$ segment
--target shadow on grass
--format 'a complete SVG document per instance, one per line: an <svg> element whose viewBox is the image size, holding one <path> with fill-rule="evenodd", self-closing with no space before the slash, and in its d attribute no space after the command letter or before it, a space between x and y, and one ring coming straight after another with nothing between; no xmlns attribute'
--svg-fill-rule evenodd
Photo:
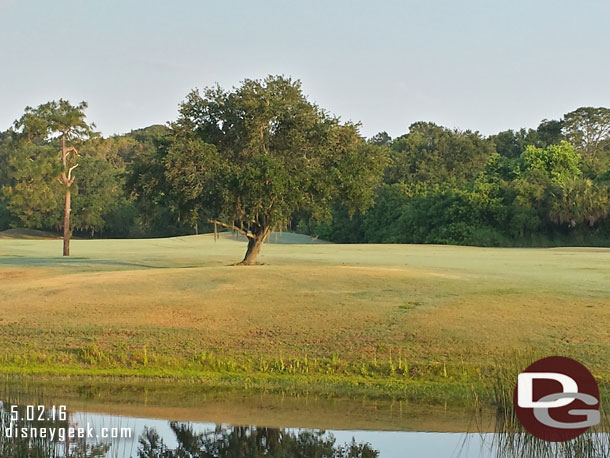
<svg viewBox="0 0 610 458"><path fill-rule="evenodd" d="M57 267L80 268L87 266L94 268L98 266L101 268L122 267L159 268L158 266L135 262L131 262L115 260L110 260L72 257L68 258L40 258L13 256L9 257L0 257L0 266L10 266L21 267L25 266L34 267L47 267L52 268Z"/></svg>

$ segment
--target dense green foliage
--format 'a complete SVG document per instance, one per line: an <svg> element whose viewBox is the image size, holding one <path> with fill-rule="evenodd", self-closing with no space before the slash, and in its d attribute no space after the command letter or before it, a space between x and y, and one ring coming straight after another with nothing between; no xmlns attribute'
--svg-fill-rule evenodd
<svg viewBox="0 0 610 458"><path fill-rule="evenodd" d="M94 135L79 143L78 176L72 188L73 197L72 220L73 229L82 236L99 234L108 236L125 237L152 235L170 235L175 232L157 231L157 227L165 225L156 221L157 216L142 208L137 208L127 182L135 166L136 158L143 158L152 151L156 151L155 141L166 133L166 128L157 125L122 136L117 136L106 139ZM61 148L58 137L41 136L33 137L22 129L14 129L0 135L0 230L15 227L33 228L54 231L61 227L63 206L62 186L58 179L61 172L59 157Z"/></svg>
<svg viewBox="0 0 610 458"><path fill-rule="evenodd" d="M610 240L610 196L608 186L610 175L610 119L606 109L582 108L566 115L562 121L543 121L536 130L507 131L485 138L475 132L450 130L430 123L417 123L411 126L409 133L393 140L383 132L368 141L390 148L392 161L385 171L385 183L378 188L374 206L365 213L350 218L338 202L331 220L319 223L303 214L296 223L296 229L333 241L342 242L467 244L488 246L607 245Z"/></svg>
<svg viewBox="0 0 610 458"><path fill-rule="evenodd" d="M337 242L428 243L490 245L606 245L610 239L610 194L610 109L585 107L566 114L561 120L543 120L537 129L510 130L486 137L477 132L453 130L427 122L414 123L406 134L393 139L384 131L364 142L356 124L343 123L311 102L302 94L299 82L282 77L270 77L261 81L245 80L242 85L229 91L216 87L190 93L181 105L178 120L166 126L155 126L108 138L76 135L74 139L81 155L73 192L72 226L80 236L133 237L182 235L213 230L210 219L263 240L271 229L286 228ZM58 157L61 147L57 129L43 115L55 102L28 109L9 131L0 133L0 231L14 226L58 231L62 224L62 186L58 179L62 170Z"/></svg>
<svg viewBox="0 0 610 458"><path fill-rule="evenodd" d="M152 160L140 178L135 181L140 202L149 202L161 195L166 196L168 204L182 220L196 227L201 219L240 232L249 239L248 249L242 264L252 264L271 230L283 228L295 212L305 211L318 218L330 217L331 202L340 201L352 212L365 210L373 204L374 191L379 184L386 161L385 149L366 142L359 134L357 125L342 122L308 101L302 92L300 82L282 77L269 77L264 80L245 80L241 86L230 91L217 87L191 92L181 106L178 121L172 124L171 140Z"/></svg>

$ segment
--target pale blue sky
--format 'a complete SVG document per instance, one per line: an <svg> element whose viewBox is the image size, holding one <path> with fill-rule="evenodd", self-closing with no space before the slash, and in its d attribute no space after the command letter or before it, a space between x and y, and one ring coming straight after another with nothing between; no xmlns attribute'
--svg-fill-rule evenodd
<svg viewBox="0 0 610 458"><path fill-rule="evenodd" d="M301 79L310 99L346 120L362 121L365 136L386 129L393 137L404 133L413 121L427 120L451 127L477 130L487 134L510 128L535 127L542 118L555 118L582 105L610 106L610 0L502 0L376 0L241 1L149 0L0 0L0 130L6 129L25 107L60 98L89 101L89 117L103 134L108 135L175 119L178 105L190 89L219 83L229 88L241 80L279 73Z"/></svg>

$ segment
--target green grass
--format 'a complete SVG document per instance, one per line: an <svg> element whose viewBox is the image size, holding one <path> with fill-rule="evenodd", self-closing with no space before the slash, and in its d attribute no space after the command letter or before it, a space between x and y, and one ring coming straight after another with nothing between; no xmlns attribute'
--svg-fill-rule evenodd
<svg viewBox="0 0 610 458"><path fill-rule="evenodd" d="M352 393L454 402L491 385L497 366L520 352L543 356L557 354L573 357L587 365L606 388L610 378L610 250L597 248L505 249L440 246L310 244L306 238L285 234L278 243L265 245L257 267L230 266L243 257L245 243L225 236L215 242L210 235L148 240L73 240L71 259L61 259L61 240L0 239L0 371L20 374L80 375L187 379L239 386Z"/></svg>

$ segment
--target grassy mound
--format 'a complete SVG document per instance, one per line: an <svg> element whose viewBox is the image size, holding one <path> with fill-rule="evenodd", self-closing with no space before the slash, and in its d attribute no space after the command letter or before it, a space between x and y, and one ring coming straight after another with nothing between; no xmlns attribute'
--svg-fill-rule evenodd
<svg viewBox="0 0 610 458"><path fill-rule="evenodd" d="M16 228L0 232L0 239L26 239L31 240L54 239L58 239L62 237L60 235L50 232L37 230L35 229L20 228Z"/></svg>
<svg viewBox="0 0 610 458"><path fill-rule="evenodd" d="M95 374L102 376L187 377L212 382L220 377L251 385L259 383L312 387L316 383L346 391L359 389L403 395L414 384L428 387L420 392L447 393L451 388L488 384L497 366L521 353L543 356L558 354L581 360L604 384L610 380L610 249L588 248L544 249L505 249L441 246L302 244L268 244L262 250L259 266L231 266L243 257L246 244L224 237L216 241L209 235L138 240L73 240L71 258L62 258L60 241L0 239L0 371L16 373Z"/></svg>

